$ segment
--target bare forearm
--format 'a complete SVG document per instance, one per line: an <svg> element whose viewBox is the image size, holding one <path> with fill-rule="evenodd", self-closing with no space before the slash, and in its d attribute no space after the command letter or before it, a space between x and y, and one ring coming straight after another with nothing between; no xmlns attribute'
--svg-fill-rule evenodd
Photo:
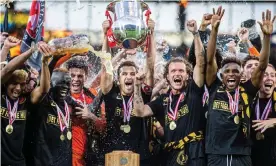
<svg viewBox="0 0 276 166"><path fill-rule="evenodd" d="M263 45L260 55L260 60L259 58L260 63L259 66L261 70L262 68L264 71L267 67L269 61L270 47L270 37L269 35L265 35L264 34Z"/></svg>
<svg viewBox="0 0 276 166"><path fill-rule="evenodd" d="M253 71L251 81L252 79L252 83L255 87L259 88L261 85L262 78L267 67L269 61L270 47L270 37L268 35L264 35L263 44L262 50L261 50L259 62L259 66Z"/></svg>
<svg viewBox="0 0 276 166"><path fill-rule="evenodd" d="M216 49L216 45L218 30L217 30L213 28L211 32L210 38L207 46L207 63L211 63L209 64L213 63L213 61L215 57Z"/></svg>
<svg viewBox="0 0 276 166"><path fill-rule="evenodd" d="M11 73L18 68L30 57L32 52L30 48L29 50L16 57L7 64L1 71L1 84L4 84L10 77L10 73Z"/></svg>
<svg viewBox="0 0 276 166"><path fill-rule="evenodd" d="M100 88L101 88L103 94L107 94L111 89L113 84L113 76L107 73L105 68L106 67L102 67L101 74ZM101 65L103 66L103 64Z"/></svg>
<svg viewBox="0 0 276 166"><path fill-rule="evenodd" d="M153 84L154 78L153 80L154 72L154 67L156 55L157 51L156 53L156 43L154 37L153 33L152 35L151 33L150 38L149 49L147 53L147 57L146 59L147 67L146 65L147 70L145 83L150 86L153 86Z"/></svg>
<svg viewBox="0 0 276 166"><path fill-rule="evenodd" d="M112 66L115 68L118 64L123 58L123 56L122 56L124 53L124 51L122 51L120 52L113 57L111 61L112 62Z"/></svg>
<svg viewBox="0 0 276 166"><path fill-rule="evenodd" d="M40 84L40 91L43 95L43 93L48 93L48 92L50 88L50 73L48 65L48 62L46 61L42 61L41 71Z"/></svg>
<svg viewBox="0 0 276 166"><path fill-rule="evenodd" d="M10 48L8 48L4 46L3 47L1 51L1 62L5 61L9 52Z"/></svg>
<svg viewBox="0 0 276 166"><path fill-rule="evenodd" d="M144 117L143 112L144 103L143 100L141 92L141 85L135 85L134 88L134 97L133 101L135 113L138 117Z"/></svg>
<svg viewBox="0 0 276 166"><path fill-rule="evenodd" d="M103 44L102 47L102 51L109 52L110 52L110 47L109 49L108 43L107 36L104 36Z"/></svg>
<svg viewBox="0 0 276 166"><path fill-rule="evenodd" d="M194 36L195 49L196 61L196 65L195 65L193 77L196 84L200 87L202 87L204 83L204 72L205 64L204 57L205 51L202 42L198 33L197 32Z"/></svg>

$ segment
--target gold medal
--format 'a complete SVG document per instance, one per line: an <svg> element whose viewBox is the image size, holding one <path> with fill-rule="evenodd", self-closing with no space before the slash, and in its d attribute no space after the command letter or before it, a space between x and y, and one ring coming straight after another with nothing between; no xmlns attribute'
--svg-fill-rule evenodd
<svg viewBox="0 0 276 166"><path fill-rule="evenodd" d="M131 129L130 125L125 125L123 130L125 133L129 133Z"/></svg>
<svg viewBox="0 0 276 166"><path fill-rule="evenodd" d="M60 140L63 141L65 140L65 137L62 133L60 136Z"/></svg>
<svg viewBox="0 0 276 166"><path fill-rule="evenodd" d="M9 124L9 125L6 126L6 131L9 135L10 134L13 132L13 126Z"/></svg>
<svg viewBox="0 0 276 166"><path fill-rule="evenodd" d="M70 140L72 139L72 134L69 130L67 133L67 139Z"/></svg>
<svg viewBox="0 0 276 166"><path fill-rule="evenodd" d="M169 126L170 130L175 130L177 126L175 122L173 121L169 123L171 124Z"/></svg>
<svg viewBox="0 0 276 166"><path fill-rule="evenodd" d="M260 132L257 132L256 135L256 140L263 140L264 139L264 135Z"/></svg>
<svg viewBox="0 0 276 166"><path fill-rule="evenodd" d="M120 128L120 130L124 131L125 125L121 125Z"/></svg>
<svg viewBox="0 0 276 166"><path fill-rule="evenodd" d="M237 114L234 118L234 120L235 124L239 124L240 123L240 119L238 115Z"/></svg>

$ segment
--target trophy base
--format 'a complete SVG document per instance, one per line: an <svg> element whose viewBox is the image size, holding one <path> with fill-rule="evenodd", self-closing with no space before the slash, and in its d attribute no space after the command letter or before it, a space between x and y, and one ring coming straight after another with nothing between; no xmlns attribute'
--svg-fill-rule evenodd
<svg viewBox="0 0 276 166"><path fill-rule="evenodd" d="M130 151L113 151L113 152L106 154L105 155L105 166L139 166L140 164L140 159L139 154L134 153Z"/></svg>

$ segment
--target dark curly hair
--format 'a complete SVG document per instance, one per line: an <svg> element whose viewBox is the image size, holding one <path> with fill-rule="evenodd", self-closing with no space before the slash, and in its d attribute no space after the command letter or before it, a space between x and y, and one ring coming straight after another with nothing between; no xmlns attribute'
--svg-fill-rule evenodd
<svg viewBox="0 0 276 166"><path fill-rule="evenodd" d="M176 57L174 58L173 58L168 62L167 63L165 66L165 68L164 72L163 77L167 79L167 76L169 72L169 65L172 63L180 62L185 64L186 68L186 71L190 77L192 74L193 69L192 64L191 64L185 59L180 57Z"/></svg>
<svg viewBox="0 0 276 166"><path fill-rule="evenodd" d="M241 65L241 61L235 56L229 56L225 58L224 58L221 63L221 68L222 68L227 64L231 63L235 63L239 65L240 67Z"/></svg>
<svg viewBox="0 0 276 166"><path fill-rule="evenodd" d="M243 68L249 60L255 60L259 61L259 57L255 56L251 56L249 55L243 60L242 65Z"/></svg>
<svg viewBox="0 0 276 166"><path fill-rule="evenodd" d="M117 72L117 77L119 78L121 70L122 67L126 66L135 67L136 71L137 72L138 72L138 68L134 62L132 61L126 61L122 62L118 67Z"/></svg>
<svg viewBox="0 0 276 166"><path fill-rule="evenodd" d="M68 70L72 68L74 68L83 69L87 75L88 71L88 64L83 58L75 57L73 58L71 58L66 64L68 65L66 65Z"/></svg>

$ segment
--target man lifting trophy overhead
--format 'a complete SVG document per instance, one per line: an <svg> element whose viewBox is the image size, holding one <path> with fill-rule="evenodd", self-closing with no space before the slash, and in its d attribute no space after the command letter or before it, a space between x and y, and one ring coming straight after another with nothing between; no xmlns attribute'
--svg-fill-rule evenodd
<svg viewBox="0 0 276 166"><path fill-rule="evenodd" d="M149 18L150 12L148 5L144 2L140 0L115 0L107 6L106 15L110 22L111 27L109 29L107 33L108 42L110 47L118 46L123 47L127 49L132 49L136 48L141 45L146 41L148 33L147 24ZM113 20L110 14L113 13ZM144 12L146 21L143 16Z"/></svg>

